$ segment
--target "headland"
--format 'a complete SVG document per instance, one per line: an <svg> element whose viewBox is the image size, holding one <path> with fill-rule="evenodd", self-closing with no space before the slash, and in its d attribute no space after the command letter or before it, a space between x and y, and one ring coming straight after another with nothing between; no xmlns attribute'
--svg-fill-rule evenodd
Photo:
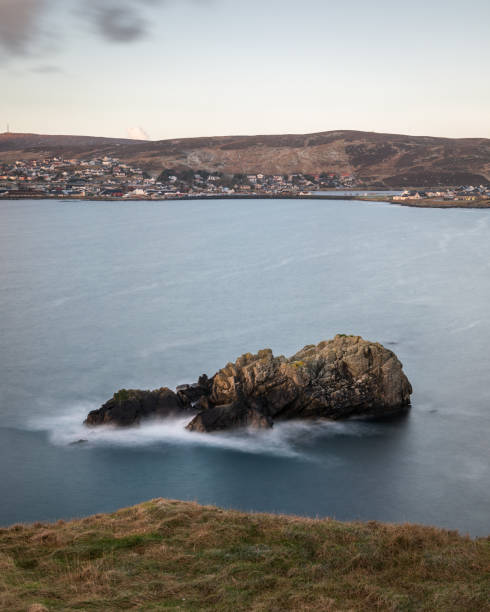
<svg viewBox="0 0 490 612"><path fill-rule="evenodd" d="M229 611L270 610L355 610L456 612L487 611L490 592L488 566L490 559L490 538L472 540L454 531L408 524L384 524L373 521L344 523L329 519L314 519L280 515L243 513L189 502L156 499L118 512L53 524L16 525L0 530L0 608L12 611L49 612L53 610L111 610L120 609Z"/></svg>

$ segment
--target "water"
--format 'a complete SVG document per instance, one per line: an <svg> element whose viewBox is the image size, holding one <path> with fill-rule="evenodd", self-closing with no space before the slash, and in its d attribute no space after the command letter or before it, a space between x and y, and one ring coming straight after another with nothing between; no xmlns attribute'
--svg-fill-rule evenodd
<svg viewBox="0 0 490 612"><path fill-rule="evenodd" d="M0 524L74 517L105 511L157 497L187 499L241 509L294 513L303 515L433 524L480 536L489 533L490 476L488 467L489 387L490 211L418 209L352 201L278 200L208 201L103 203L99 202L4 201L0 203L0 418ZM291 355L304 345L332 337L336 333L354 333L383 343L397 353L414 388L410 415L386 422L357 422L320 424L288 423L277 425L271 432L209 435L185 432L182 420L150 424L131 430L84 430L83 417L122 387L151 388L194 381L203 372L210 374L242 353L270 346L276 354ZM82 437L89 443L71 444Z"/></svg>

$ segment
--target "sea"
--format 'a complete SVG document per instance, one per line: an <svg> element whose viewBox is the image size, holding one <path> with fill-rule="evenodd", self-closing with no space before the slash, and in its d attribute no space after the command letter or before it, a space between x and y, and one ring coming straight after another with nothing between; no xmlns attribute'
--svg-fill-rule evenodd
<svg viewBox="0 0 490 612"><path fill-rule="evenodd" d="M413 208L378 202L315 200L214 200L197 201L112 202L1 200L0 204L0 525L71 518L106 512L161 496L243 510L340 519L423 523L479 537L489 533L490 487L490 210ZM276 424L271 431L204 434L185 431L183 419L146 423L130 429L86 429L82 420L121 388L151 389L196 381L201 373L211 374L243 353L269 347L277 354L291 355L304 346L332 338L336 333L355 334L385 345L397 354L413 387L412 408L406 416L383 421L291 422Z"/></svg>

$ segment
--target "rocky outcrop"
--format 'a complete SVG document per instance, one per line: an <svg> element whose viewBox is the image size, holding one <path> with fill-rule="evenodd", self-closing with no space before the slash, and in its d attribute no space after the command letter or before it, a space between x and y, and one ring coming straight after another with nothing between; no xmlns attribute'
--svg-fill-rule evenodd
<svg viewBox="0 0 490 612"><path fill-rule="evenodd" d="M90 412L84 423L91 426L112 424L122 426L129 426L137 424L144 418L162 418L179 415L190 410L192 405L177 394L166 387L151 391L122 389L98 409Z"/></svg>
<svg viewBox="0 0 490 612"><path fill-rule="evenodd" d="M201 402L203 402L210 396L212 389L213 379L209 379L205 373L199 378L197 383L180 385L176 389L178 397L184 406L192 406L198 411L201 407ZM204 407L208 407L207 402Z"/></svg>
<svg viewBox="0 0 490 612"><path fill-rule="evenodd" d="M268 429L272 427L273 423L272 419L264 414L261 410L245 401L241 399L228 404L212 406L196 415L187 426L187 430L203 432L220 431L248 427L254 429Z"/></svg>
<svg viewBox="0 0 490 612"><path fill-rule="evenodd" d="M187 426L188 430L206 432L248 426L267 429L277 420L321 418L334 419L368 416L386 416L407 410L410 404L411 386L395 354L378 343L369 342L358 336L337 335L334 339L307 346L290 358L282 356L274 357L270 349L264 349L255 355L247 353L218 371L211 379L203 375L196 384L179 386L175 394L167 388L154 391L127 391L118 393L98 410L90 413L85 423L93 425L112 422L121 425L129 425L149 416L159 417L193 412L195 416Z"/></svg>

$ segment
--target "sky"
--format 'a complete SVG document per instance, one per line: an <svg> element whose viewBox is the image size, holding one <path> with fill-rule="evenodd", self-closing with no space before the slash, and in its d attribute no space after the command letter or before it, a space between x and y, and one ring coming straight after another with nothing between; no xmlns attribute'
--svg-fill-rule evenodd
<svg viewBox="0 0 490 612"><path fill-rule="evenodd" d="M301 0L17 0L0 0L0 131L26 132L158 139L215 135L301 133L346 129L433 136L490 138L490 0Z"/></svg>

